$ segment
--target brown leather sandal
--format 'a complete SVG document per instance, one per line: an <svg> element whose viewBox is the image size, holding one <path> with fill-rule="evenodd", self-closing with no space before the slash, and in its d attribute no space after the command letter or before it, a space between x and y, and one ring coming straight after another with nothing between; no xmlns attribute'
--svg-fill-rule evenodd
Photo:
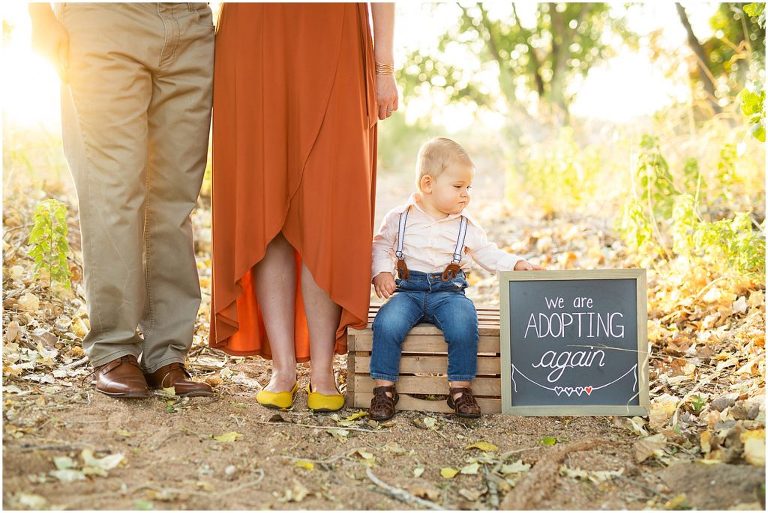
<svg viewBox="0 0 768 513"><path fill-rule="evenodd" d="M372 420L383 421L391 419L395 414L395 406L399 400L399 396L394 385L388 386L381 386L373 388L373 396L369 410L369 416ZM388 396L387 392L391 393L392 397Z"/></svg>
<svg viewBox="0 0 768 513"><path fill-rule="evenodd" d="M457 416L468 418L479 418L481 415L481 410L472 393L471 388L449 388L449 395L447 401L448 406L454 410ZM453 395L457 393L462 393L459 397L454 399Z"/></svg>

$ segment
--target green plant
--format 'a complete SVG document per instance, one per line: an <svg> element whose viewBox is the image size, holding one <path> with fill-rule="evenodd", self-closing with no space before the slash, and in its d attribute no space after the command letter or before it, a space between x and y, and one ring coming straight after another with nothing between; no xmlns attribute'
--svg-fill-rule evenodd
<svg viewBox="0 0 768 513"><path fill-rule="evenodd" d="M690 400L691 407L693 412L697 414L701 412L706 404L706 400L702 397L697 395L698 396L692 396Z"/></svg>
<svg viewBox="0 0 768 513"><path fill-rule="evenodd" d="M741 104L741 108L742 114L748 118L751 134L761 142L765 142L765 114L764 107L765 91L754 92L746 88L740 92L739 97Z"/></svg>
<svg viewBox="0 0 768 513"><path fill-rule="evenodd" d="M702 174L695 159L688 159L683 166L682 192L675 187L669 166L659 147L658 138L643 136L638 164L633 175L634 194L625 202L619 230L625 243L641 258L655 258L660 255L669 258L676 256L686 257L694 265L704 265L721 270L730 270L745 275L762 275L765 269L765 240L760 229L756 231L751 212L737 212L731 217L714 221L704 220L700 214L702 207ZM739 181L736 173L738 158L735 144L723 145L719 155L716 174L710 175L722 198L732 198Z"/></svg>
<svg viewBox="0 0 768 513"><path fill-rule="evenodd" d="M33 259L38 276L42 271L47 271L49 279L49 287L54 282L60 283L67 288L71 288L70 279L70 273L67 258L69 253L67 217L67 210L64 204L54 199L47 199L37 205L34 212L34 225L29 235L28 242L32 247L28 255Z"/></svg>

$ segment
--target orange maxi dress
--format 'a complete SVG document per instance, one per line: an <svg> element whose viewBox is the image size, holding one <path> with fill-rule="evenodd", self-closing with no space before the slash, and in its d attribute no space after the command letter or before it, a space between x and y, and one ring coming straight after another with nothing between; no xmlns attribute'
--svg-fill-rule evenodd
<svg viewBox="0 0 768 513"><path fill-rule="evenodd" d="M373 51L367 4L248 4L224 3L216 39L213 111L213 161L212 208L213 270L210 345L236 355L259 355L271 359L270 346L254 285L254 266L264 257L267 244L281 231L295 250L297 276L295 313L295 346L297 361L309 361L309 337L301 292L301 263L306 265L321 288L343 309L336 335L335 353L346 353L346 328L366 326L370 292L376 160L376 107Z"/></svg>

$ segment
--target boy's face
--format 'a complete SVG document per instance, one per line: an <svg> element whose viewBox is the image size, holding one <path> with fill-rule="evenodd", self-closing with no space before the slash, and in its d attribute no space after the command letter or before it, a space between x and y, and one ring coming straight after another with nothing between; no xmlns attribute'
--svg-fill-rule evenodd
<svg viewBox="0 0 768 513"><path fill-rule="evenodd" d="M470 191L475 169L466 165L452 164L436 178L430 176L423 185L423 190L426 201L439 211L447 215L459 213L465 209L470 201Z"/></svg>

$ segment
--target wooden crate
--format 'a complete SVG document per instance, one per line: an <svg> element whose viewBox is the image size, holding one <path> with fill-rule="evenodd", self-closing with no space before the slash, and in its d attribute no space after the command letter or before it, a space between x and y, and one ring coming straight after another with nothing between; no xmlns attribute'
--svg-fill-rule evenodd
<svg viewBox="0 0 768 513"><path fill-rule="evenodd" d="M400 377L396 386L400 397L396 409L452 413L446 402L448 390L447 377L447 345L440 330L432 324L419 324L412 329L404 342L400 367ZM501 397L499 323L499 312L497 308L478 308L479 332L478 357L478 373L472 385L473 392L483 413L501 413ZM368 374L373 340L371 326L380 306L374 305L370 307L368 327L363 330L349 329L348 340L346 405L350 407L369 408L375 381ZM425 395L441 395L439 399L428 399Z"/></svg>

